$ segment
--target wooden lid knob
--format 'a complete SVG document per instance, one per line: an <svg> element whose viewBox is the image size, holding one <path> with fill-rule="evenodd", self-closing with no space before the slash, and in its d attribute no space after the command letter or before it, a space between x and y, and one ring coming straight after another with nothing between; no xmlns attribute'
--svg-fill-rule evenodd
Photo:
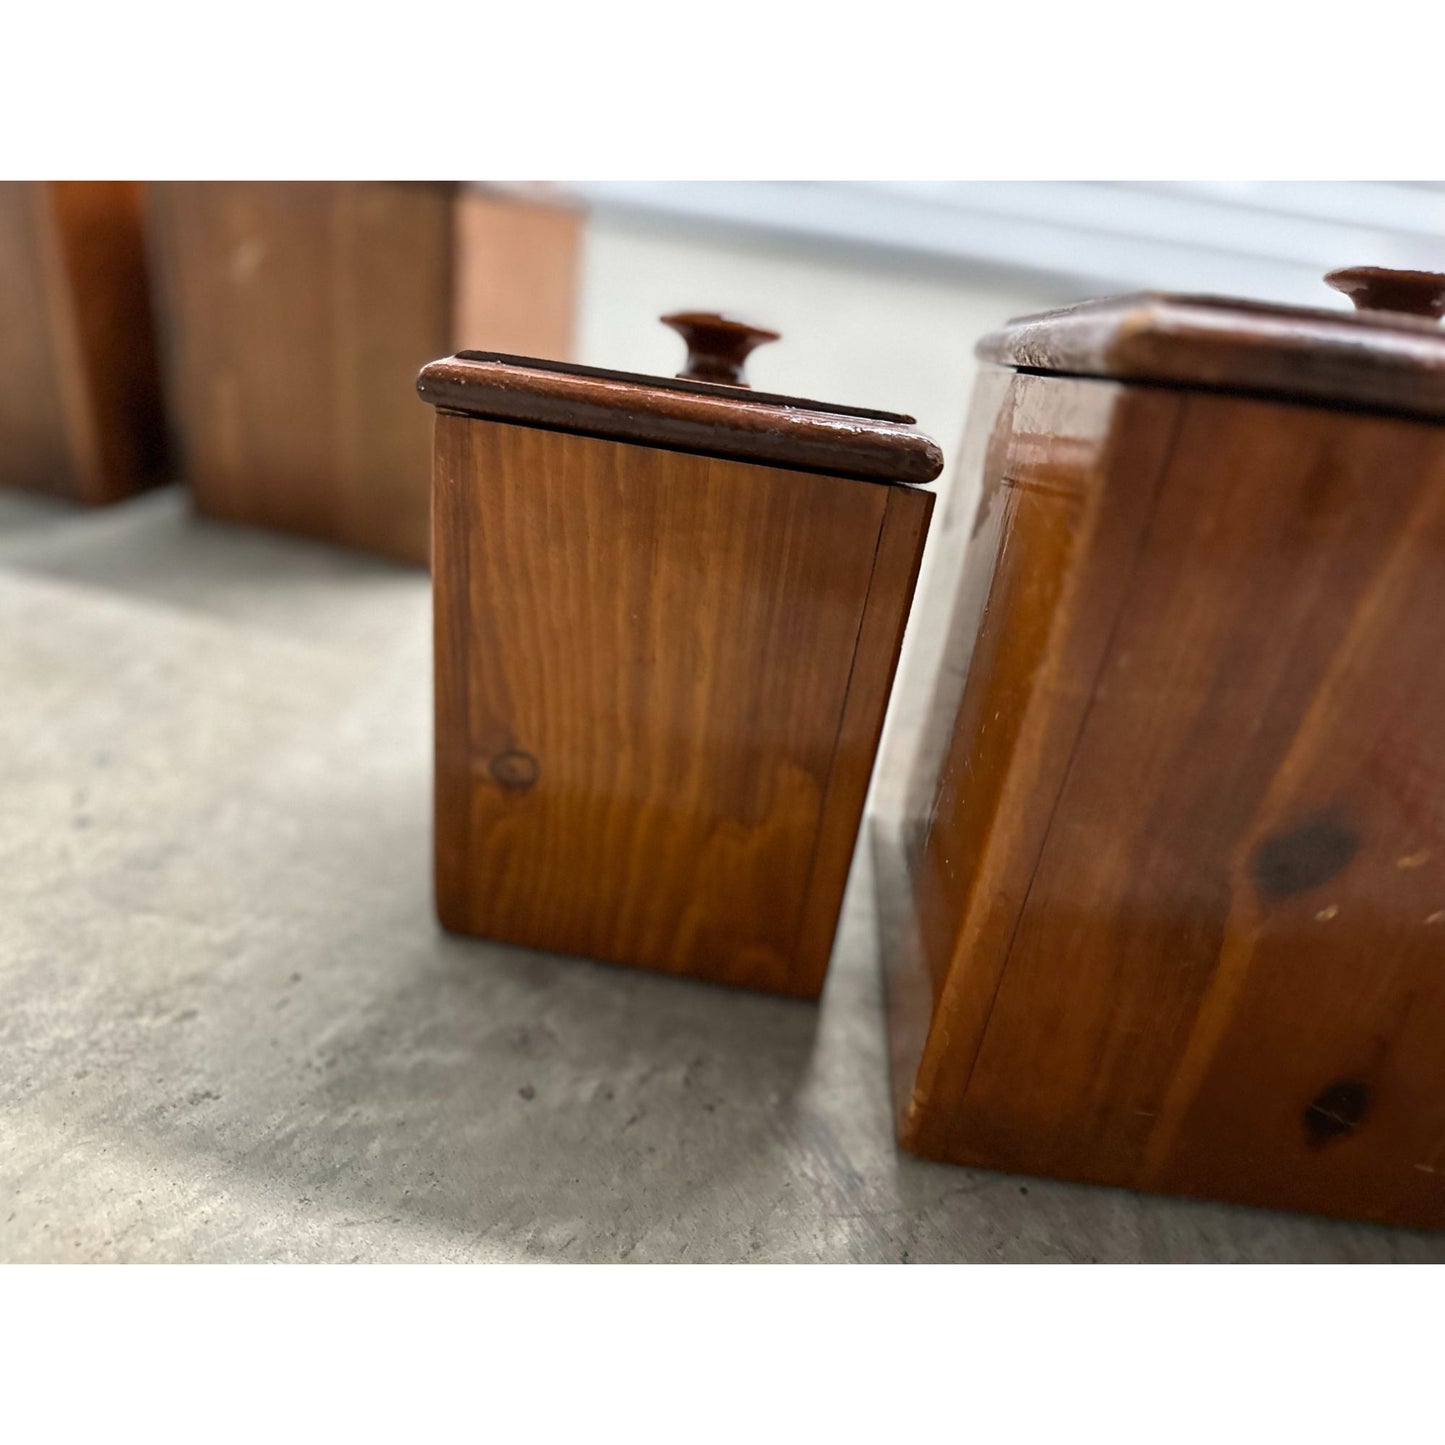
<svg viewBox="0 0 1445 1445"><path fill-rule="evenodd" d="M1350 297L1357 310L1401 313L1436 319L1445 314L1445 274L1367 266L1340 269L1328 273L1324 279L1328 285Z"/></svg>
<svg viewBox="0 0 1445 1445"><path fill-rule="evenodd" d="M742 371L747 356L759 345L780 339L779 333L715 313L685 312L661 317L662 321L681 335L689 350L685 368L677 374L678 378L748 387Z"/></svg>

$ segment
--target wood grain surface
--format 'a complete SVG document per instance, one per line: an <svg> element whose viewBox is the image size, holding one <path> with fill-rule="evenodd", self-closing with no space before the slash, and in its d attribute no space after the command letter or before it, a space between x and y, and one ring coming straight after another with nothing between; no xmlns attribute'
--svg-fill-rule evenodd
<svg viewBox="0 0 1445 1445"><path fill-rule="evenodd" d="M411 562L426 562L429 544L430 418L411 393L418 368L457 345L526 347L566 356L572 345L581 218L576 212L441 183L187 183L154 186L151 228L168 342L168 373L185 467L198 510L210 516L307 535Z"/></svg>
<svg viewBox="0 0 1445 1445"><path fill-rule="evenodd" d="M441 414L437 414L434 531L437 738L436 901L446 927L538 947L793 994L816 995L823 979L932 500L928 493Z"/></svg>
<svg viewBox="0 0 1445 1445"><path fill-rule="evenodd" d="M901 1139L912 1150L961 1162L1419 1225L1445 1224L1445 742L1445 674L1433 635L1445 604L1445 432L1423 423L1236 398L1064 378L1019 376L975 423L992 431L973 577L987 588L951 624L970 654L963 691L939 695L954 724L942 765L927 764L904 859L911 942L890 948L895 1044Z"/></svg>
<svg viewBox="0 0 1445 1445"><path fill-rule="evenodd" d="M415 562L425 562L428 548L429 425L410 395L410 380L421 362L446 350L451 334L451 216L449 187L427 184L355 183L173 183L152 188L152 229L168 344L168 377L187 481L202 514L309 535Z"/></svg>
<svg viewBox="0 0 1445 1445"><path fill-rule="evenodd" d="M164 425L142 236L140 185L128 182L0 182L0 484L42 491L92 505L115 501L165 479Z"/></svg>

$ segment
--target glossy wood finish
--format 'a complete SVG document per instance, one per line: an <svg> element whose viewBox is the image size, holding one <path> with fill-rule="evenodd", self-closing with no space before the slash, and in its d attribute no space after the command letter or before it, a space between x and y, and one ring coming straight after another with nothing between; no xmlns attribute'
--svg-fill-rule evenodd
<svg viewBox="0 0 1445 1445"><path fill-rule="evenodd" d="M1422 422L1116 382L994 373L984 378L971 428L987 438L984 494L929 731L902 839L885 839L881 856L900 1139L908 1149L958 1162L1416 1225L1445 1224L1445 676L1436 635L1445 607L1445 428Z"/></svg>
<svg viewBox="0 0 1445 1445"><path fill-rule="evenodd" d="M662 321L682 337L687 347L687 357L683 368L677 375L683 379L747 387L744 372L746 358L760 345L781 339L780 333L716 313L704 312L680 312L661 317Z"/></svg>
<svg viewBox="0 0 1445 1445"><path fill-rule="evenodd" d="M1090 302L1012 322L979 342L978 355L989 363L1025 370L1214 389L1445 419L1445 329L1425 316L1376 311L1316 311L1220 298L1142 294Z"/></svg>
<svg viewBox="0 0 1445 1445"><path fill-rule="evenodd" d="M142 238L140 184L123 182L20 183L0 183L0 484L44 491L87 504L111 503L163 480L165 463L163 418Z"/></svg>
<svg viewBox="0 0 1445 1445"><path fill-rule="evenodd" d="M1439 320L1445 313L1445 274L1368 266L1337 269L1327 274L1325 280L1328 285L1349 297L1358 311L1395 312Z"/></svg>
<svg viewBox="0 0 1445 1445"><path fill-rule="evenodd" d="M943 458L937 444L910 424L911 418L885 413L863 413L729 387L719 387L578 367L551 367L525 358L462 354L427 365L416 382L419 394L434 405L484 418L584 432L591 435L865 479L926 483L939 476Z"/></svg>
<svg viewBox="0 0 1445 1445"><path fill-rule="evenodd" d="M444 926L461 932L778 992L814 997L821 987L933 498L925 492L442 413L437 414L433 562L436 613L437 903Z"/></svg>
<svg viewBox="0 0 1445 1445"><path fill-rule="evenodd" d="M151 228L168 343L168 373L187 478L198 510L207 515L311 536L412 562L426 562L429 544L430 420L409 395L418 366L458 344L570 347L578 221L576 214L439 183L168 183L153 188Z"/></svg>

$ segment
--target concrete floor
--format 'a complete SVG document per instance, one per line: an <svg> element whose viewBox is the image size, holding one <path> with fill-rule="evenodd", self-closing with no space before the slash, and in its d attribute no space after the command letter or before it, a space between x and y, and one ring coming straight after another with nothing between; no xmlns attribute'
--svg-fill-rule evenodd
<svg viewBox="0 0 1445 1445"><path fill-rule="evenodd" d="M195 522L174 490L94 514L14 496L0 500L0 997L0 1255L9 1261L611 1261L1443 1260L1445 1238L1016 1178L925 1163L895 1153L888 1115L882 1011L865 864L858 868L822 1008L442 936L429 905L429 608L424 576L314 545Z"/></svg>

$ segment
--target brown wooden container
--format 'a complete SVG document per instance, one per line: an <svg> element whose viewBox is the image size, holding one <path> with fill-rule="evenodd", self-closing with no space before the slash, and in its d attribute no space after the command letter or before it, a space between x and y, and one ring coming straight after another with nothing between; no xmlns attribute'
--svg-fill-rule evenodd
<svg viewBox="0 0 1445 1445"><path fill-rule="evenodd" d="M407 397L411 381L424 361L457 346L507 347L567 356L572 344L581 213L554 202L452 184L371 182L367 183L178 183L152 186L151 228L166 341L168 381L186 476L199 511L209 516L294 532L414 562L427 561L429 452L426 418Z"/></svg>
<svg viewBox="0 0 1445 1445"><path fill-rule="evenodd" d="M466 353L424 368L418 390L436 406L433 557L436 633L436 894L441 923L458 932L778 992L814 997L822 985L933 498L913 485L936 477L942 457L906 418L754 393L739 385L622 374L506 356ZM724 354L737 334L699 317L677 317L693 347L688 376L738 377L740 356ZM740 351L765 334L741 333Z"/></svg>
<svg viewBox="0 0 1445 1445"><path fill-rule="evenodd" d="M114 502L164 479L164 425L142 236L140 184L132 182L0 182L0 484L51 493L90 505Z"/></svg>
<svg viewBox="0 0 1445 1445"><path fill-rule="evenodd" d="M960 1163L1432 1227L1445 1222L1445 365L1445 334L1422 316L1299 310L1198 298L1137 295L1019 321L985 340L964 465L982 471L982 495L967 551L901 835L877 838L899 1133L907 1149ZM1377 307L1391 278L1358 271L1334 279ZM1441 278L1405 279L1406 300L1427 311L1445 298Z"/></svg>

